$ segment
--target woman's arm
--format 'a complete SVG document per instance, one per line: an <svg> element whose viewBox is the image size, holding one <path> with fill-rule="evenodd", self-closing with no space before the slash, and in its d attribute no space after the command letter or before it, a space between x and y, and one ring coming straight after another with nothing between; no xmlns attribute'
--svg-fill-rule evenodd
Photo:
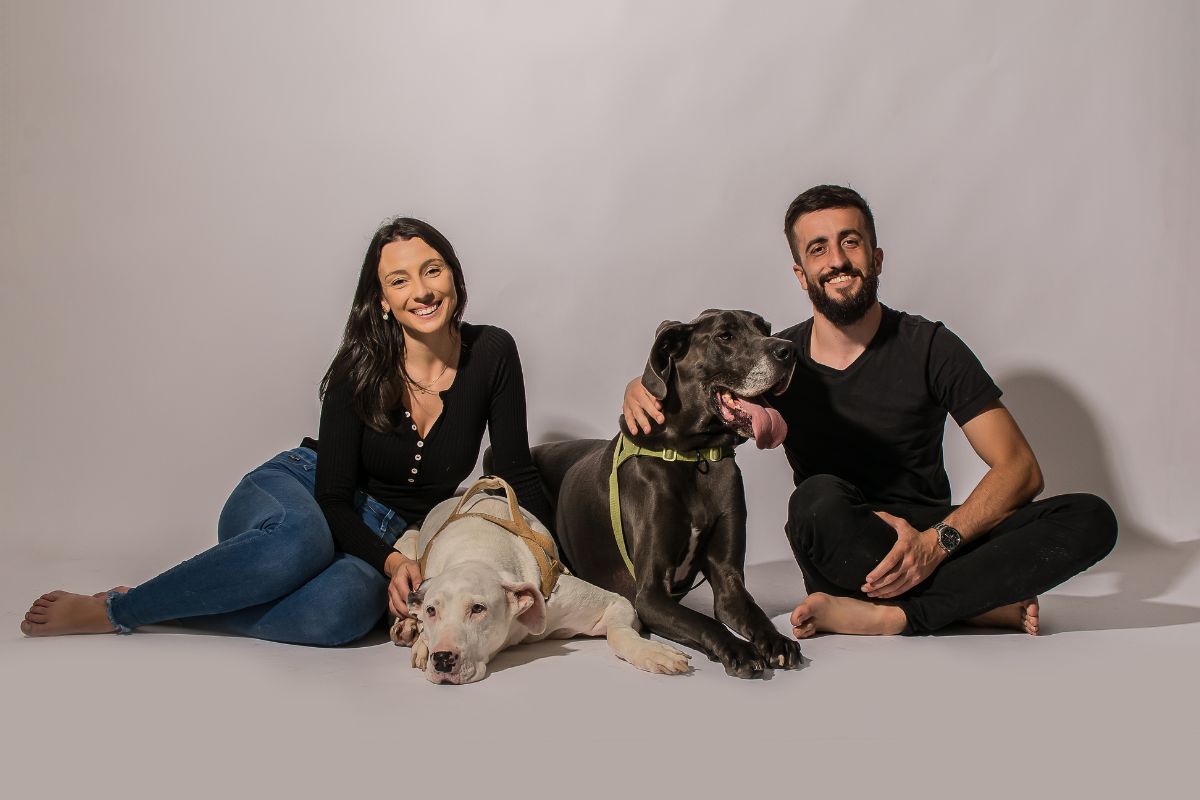
<svg viewBox="0 0 1200 800"><path fill-rule="evenodd" d="M364 424L354 410L352 389L348 381L329 385L322 407L319 430L319 454L317 462L315 497L326 519L338 549L365 561L387 576L393 574L384 568L390 556L398 554L369 529L354 506L355 495L362 483L360 476L360 454Z"/></svg>
<svg viewBox="0 0 1200 800"><path fill-rule="evenodd" d="M492 448L493 468L496 474L512 485L517 494L520 505L548 526L552 526L551 505L545 493L540 476L533 463L529 450L525 391L522 368L515 341L508 332L496 328L495 353L490 355L495 365L488 419L488 427Z"/></svg>

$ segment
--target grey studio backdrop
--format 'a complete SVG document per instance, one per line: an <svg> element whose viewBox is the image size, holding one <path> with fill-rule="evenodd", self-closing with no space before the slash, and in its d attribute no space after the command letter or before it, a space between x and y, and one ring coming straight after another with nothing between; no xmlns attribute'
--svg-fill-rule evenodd
<svg viewBox="0 0 1200 800"><path fill-rule="evenodd" d="M158 553L163 567L211 543L222 501L244 472L317 429L317 384L337 346L367 239L385 216L407 213L434 222L458 248L470 290L467 320L501 325L515 335L525 365L531 439L613 435L624 382L641 372L656 324L716 306L755 309L781 329L810 315L781 231L784 209L798 191L823 181L854 185L874 205L884 250L883 301L946 323L976 349L1043 460L1049 491L1094 490L1115 504L1127 539L1157 548L1166 579L1190 567L1200 533L1195 519L1197 286L1190 229L1197 218L1197 6L1191 3L721 2L578 3L4 2L0 51L2 444L0 487L5 552L40 561ZM782 453L745 446L738 455L749 485L751 563L791 559L781 530L791 477ZM951 424L947 455L958 501L984 470Z"/></svg>

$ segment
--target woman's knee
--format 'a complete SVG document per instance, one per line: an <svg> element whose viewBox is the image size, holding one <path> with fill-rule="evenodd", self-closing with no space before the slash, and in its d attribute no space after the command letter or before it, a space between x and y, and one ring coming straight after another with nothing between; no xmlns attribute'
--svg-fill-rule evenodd
<svg viewBox="0 0 1200 800"><path fill-rule="evenodd" d="M290 486L280 487L278 480L268 481L255 480L253 473L244 479L231 497L222 513L218 526L218 539L223 542L245 534L269 537L270 548L276 552L276 559L307 565L316 564L322 569L332 561L334 554L333 540L326 518L313 496L294 491Z"/></svg>
<svg viewBox="0 0 1200 800"><path fill-rule="evenodd" d="M284 546L292 550L309 554L318 561L327 563L333 560L335 549L332 535L323 512L314 503L311 507L305 506L287 509L283 517L271 530L272 534L282 540Z"/></svg>

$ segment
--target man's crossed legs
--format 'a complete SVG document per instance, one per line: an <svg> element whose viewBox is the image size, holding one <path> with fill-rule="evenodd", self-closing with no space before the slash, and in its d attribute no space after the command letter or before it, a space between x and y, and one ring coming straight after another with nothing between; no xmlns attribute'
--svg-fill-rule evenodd
<svg viewBox="0 0 1200 800"><path fill-rule="evenodd" d="M957 621L1013 627L1037 634L1037 596L1081 572L1108 554L1116 542L1117 523L1111 508L1100 498L1087 494L1070 494L1036 501L1018 510L989 532L965 543L926 580L893 601L873 600L861 591L866 577L896 544L896 532L873 512L884 511L904 519L916 529L925 530L946 517L952 506L889 505L872 507L855 485L831 475L816 475L802 482L791 495L786 534L803 573L809 596L792 614L794 631L801 639L820 631L865 634L927 634Z"/></svg>

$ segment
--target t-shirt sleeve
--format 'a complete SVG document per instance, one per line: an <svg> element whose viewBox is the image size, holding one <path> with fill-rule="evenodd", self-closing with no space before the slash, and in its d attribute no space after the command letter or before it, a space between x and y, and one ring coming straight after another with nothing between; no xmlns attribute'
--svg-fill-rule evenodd
<svg viewBox="0 0 1200 800"><path fill-rule="evenodd" d="M931 338L928 365L928 380L931 393L940 406L948 412L960 427L966 424L991 403L1000 398L1002 393L975 355L963 341L948 329L939 323Z"/></svg>
<svg viewBox="0 0 1200 800"><path fill-rule="evenodd" d="M547 526L552 526L551 508L529 450L525 389L521 364L515 341L505 330L494 329L497 335L495 368L493 372L488 419L488 428L492 449L492 465L496 474L508 482L516 492L519 504Z"/></svg>
<svg viewBox="0 0 1200 800"><path fill-rule="evenodd" d="M343 381L328 387L321 410L315 496L328 524L337 548L372 565L382 574L385 561L393 550L368 528L355 508L355 494L362 484L360 473L362 439L365 425L354 410L352 389L348 381Z"/></svg>

